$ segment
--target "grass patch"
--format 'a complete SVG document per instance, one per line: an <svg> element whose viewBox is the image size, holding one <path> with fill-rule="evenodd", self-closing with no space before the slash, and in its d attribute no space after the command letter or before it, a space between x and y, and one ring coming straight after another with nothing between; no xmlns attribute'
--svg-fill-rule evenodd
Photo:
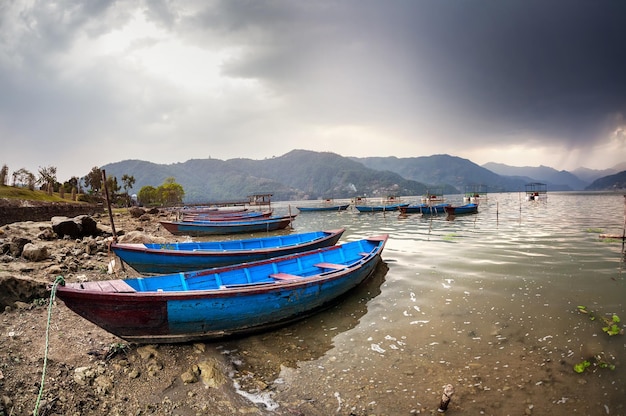
<svg viewBox="0 0 626 416"><path fill-rule="evenodd" d="M10 186L0 185L0 198L37 201L44 202L70 202L74 203L77 201L72 201L69 194L67 194L65 199L60 197L58 193L54 193L51 195L44 191L38 190L31 190L27 188L23 188Z"/></svg>
<svg viewBox="0 0 626 416"><path fill-rule="evenodd" d="M585 230L585 232L590 233L599 233L597 234L603 233L603 230L598 228L589 228Z"/></svg>

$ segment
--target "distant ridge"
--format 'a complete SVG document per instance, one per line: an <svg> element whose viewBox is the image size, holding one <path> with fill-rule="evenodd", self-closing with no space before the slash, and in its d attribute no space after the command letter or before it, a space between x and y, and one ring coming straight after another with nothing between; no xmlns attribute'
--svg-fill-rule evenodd
<svg viewBox="0 0 626 416"><path fill-rule="evenodd" d="M499 164L488 164L482 167L466 159L448 155L438 155L411 158L381 157L360 158L346 157L330 152L316 152L304 150L294 150L281 156L261 160L243 159L193 159L182 163L160 164L139 160L127 160L102 166L109 177L116 176L119 184L124 174L135 177L135 184L130 191L136 193L144 186L160 186L168 177L173 177L185 190L184 202L191 203L245 199L249 194L272 193L274 200L295 200L337 198L351 198L357 196L377 197L409 195L421 195L431 188L443 188L445 194L463 193L467 185L486 185L490 192L519 192L524 190L524 184L533 181L549 183L549 190L583 190L586 183L567 171L560 172L548 167L530 168L521 176L503 175L485 167L489 166L497 170L512 168Z"/></svg>

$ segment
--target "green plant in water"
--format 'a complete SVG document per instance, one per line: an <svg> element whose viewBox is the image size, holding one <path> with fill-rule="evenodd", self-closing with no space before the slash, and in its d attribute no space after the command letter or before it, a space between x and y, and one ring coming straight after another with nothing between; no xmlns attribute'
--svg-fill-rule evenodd
<svg viewBox="0 0 626 416"><path fill-rule="evenodd" d="M603 354L598 354L593 357L594 362L593 365L597 367L602 369L606 369L615 370L616 366L608 361L604 358ZM573 368L576 373L582 373L588 368L592 366L592 362L588 360L583 360L583 361L574 365Z"/></svg>
<svg viewBox="0 0 626 416"><path fill-rule="evenodd" d="M606 325L602 327L602 330L611 336L623 334L624 330L619 326L620 320L619 315L613 314L611 319L604 317L600 317L604 324ZM577 307L579 312L589 315L590 320L595 321L596 317L593 311L588 310L586 306L579 306Z"/></svg>
<svg viewBox="0 0 626 416"><path fill-rule="evenodd" d="M598 233L598 234L603 232L603 230L602 229L594 228L589 228L585 231L588 233Z"/></svg>
<svg viewBox="0 0 626 416"><path fill-rule="evenodd" d="M581 373L585 371L591 364L588 360L585 360L581 362L574 365L574 371L577 373Z"/></svg>

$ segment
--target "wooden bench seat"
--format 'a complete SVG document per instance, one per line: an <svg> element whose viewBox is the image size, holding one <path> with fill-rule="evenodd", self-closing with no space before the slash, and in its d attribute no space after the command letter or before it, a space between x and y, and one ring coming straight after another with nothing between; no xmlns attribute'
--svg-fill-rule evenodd
<svg viewBox="0 0 626 416"><path fill-rule="evenodd" d="M292 280L298 279L302 278L300 276L284 273L273 273L275 274L270 274L269 277L279 280L289 281Z"/></svg>
<svg viewBox="0 0 626 416"><path fill-rule="evenodd" d="M86 290L104 292L131 293L136 291L133 288L121 279L116 280L92 281L80 283L80 287Z"/></svg>
<svg viewBox="0 0 626 416"><path fill-rule="evenodd" d="M327 269L339 270L342 269L346 268L347 266L339 264L322 262L324 263L318 263L313 265L316 267Z"/></svg>

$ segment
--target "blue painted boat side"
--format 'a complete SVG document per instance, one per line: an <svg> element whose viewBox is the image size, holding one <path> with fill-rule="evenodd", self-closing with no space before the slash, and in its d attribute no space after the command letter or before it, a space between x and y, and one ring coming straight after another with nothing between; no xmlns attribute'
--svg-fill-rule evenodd
<svg viewBox="0 0 626 416"><path fill-rule="evenodd" d="M354 207L360 212L377 212L396 211L400 209L401 207L405 207L409 205L408 203L403 203L399 204L394 204L374 206L375 205L359 205Z"/></svg>
<svg viewBox="0 0 626 416"><path fill-rule="evenodd" d="M276 326L304 317L327 305L360 283L372 273L379 262L381 253L388 237L384 235L334 246L251 263L168 275L67 284L57 289L57 295L73 311L123 339L133 342L185 342L251 332Z"/></svg>
<svg viewBox="0 0 626 416"><path fill-rule="evenodd" d="M233 221L198 222L192 221L177 222L171 221L161 221L160 224L170 232L176 235L185 235L196 236L222 234L231 234L249 232L273 231L285 228L297 217L293 214L292 216L274 217L270 217L265 219Z"/></svg>
<svg viewBox="0 0 626 416"><path fill-rule="evenodd" d="M296 207L299 211L303 212L324 211L341 211L346 210L349 206L351 204L344 204L342 205L327 206L313 207L302 207L298 206Z"/></svg>
<svg viewBox="0 0 626 416"><path fill-rule="evenodd" d="M140 273L172 273L181 271L196 270L259 260L325 247L336 244L346 229L321 231L251 239L208 242L196 242L156 244L112 244L111 249L118 257Z"/></svg>

